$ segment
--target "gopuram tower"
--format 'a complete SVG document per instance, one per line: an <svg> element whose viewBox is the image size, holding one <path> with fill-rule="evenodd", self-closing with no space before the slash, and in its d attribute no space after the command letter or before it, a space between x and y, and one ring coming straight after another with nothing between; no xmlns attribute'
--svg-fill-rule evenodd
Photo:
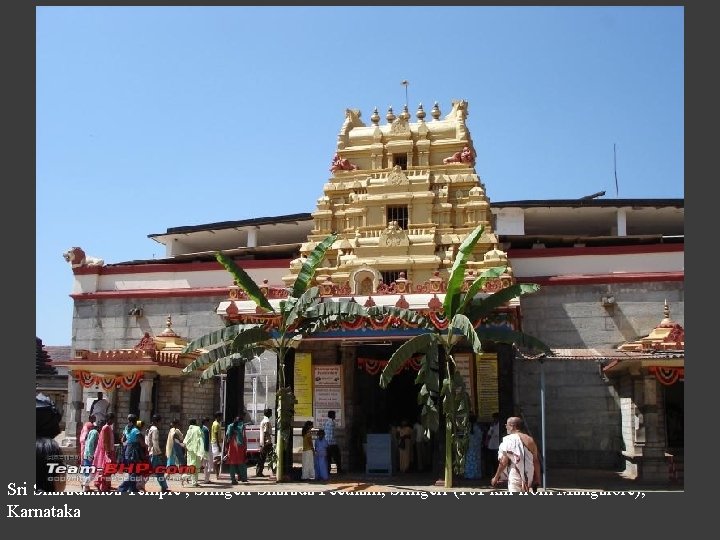
<svg viewBox="0 0 720 540"><path fill-rule="evenodd" d="M449 114L443 117L436 102L428 120L421 104L414 123L406 107L397 117L390 106L383 124L376 107L370 118L371 126L363 123L360 110L347 109L337 140L337 150L330 167L331 174L313 213L314 227L300 250L300 257L291 263L290 274L282 278L287 286L293 283L303 261L317 244L334 231L338 237L315 275L324 295L367 295L379 293L441 292L460 244L475 227L482 224L484 232L467 265L468 280L486 268L507 266L507 272L493 288L509 285L513 280L506 254L497 249L498 240L493 230L490 204L484 186L475 170L476 153L466 124L468 102L454 100Z"/></svg>

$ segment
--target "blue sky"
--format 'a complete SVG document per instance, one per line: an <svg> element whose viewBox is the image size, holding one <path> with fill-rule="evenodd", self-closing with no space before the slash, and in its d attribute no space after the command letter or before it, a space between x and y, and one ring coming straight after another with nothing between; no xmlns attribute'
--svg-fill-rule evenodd
<svg viewBox="0 0 720 540"><path fill-rule="evenodd" d="M455 98L469 101L468 125L477 151L476 169L492 202L531 199L577 198L604 190L607 198L683 198L684 194L684 19L683 7L336 7L94 7L37 7L36 12L36 294L36 332L46 346L72 344L72 272L61 254L73 245L108 263L164 257L164 247L146 236L172 227L312 211L330 174L328 170L346 108L360 109L367 124L375 106L383 119L389 105L399 113L406 101L402 79L408 80L408 105L413 116L420 102L428 114L436 100L445 116ZM617 148L618 193L615 188L613 145Z"/></svg>

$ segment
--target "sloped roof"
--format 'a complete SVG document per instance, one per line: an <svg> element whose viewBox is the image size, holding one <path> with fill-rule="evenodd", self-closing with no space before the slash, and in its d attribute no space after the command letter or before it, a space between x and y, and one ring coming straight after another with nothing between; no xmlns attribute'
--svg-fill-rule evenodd
<svg viewBox="0 0 720 540"><path fill-rule="evenodd" d="M62 360L71 358L72 347L69 345L65 345L61 346L45 346L43 347L49 356L51 361L58 360Z"/></svg>

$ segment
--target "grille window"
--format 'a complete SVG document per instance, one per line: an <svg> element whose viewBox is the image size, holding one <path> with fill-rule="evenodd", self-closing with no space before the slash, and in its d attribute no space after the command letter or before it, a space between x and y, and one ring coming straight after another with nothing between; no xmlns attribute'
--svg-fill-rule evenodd
<svg viewBox="0 0 720 540"><path fill-rule="evenodd" d="M382 271L381 274L384 284L389 286L392 283L396 281L400 277L400 273L404 273L405 277L407 277L407 270L389 270L387 271Z"/></svg>
<svg viewBox="0 0 720 540"><path fill-rule="evenodd" d="M399 227L404 230L407 230L408 224L408 210L407 206L392 206L387 208L387 222L388 224L393 221L396 221Z"/></svg>

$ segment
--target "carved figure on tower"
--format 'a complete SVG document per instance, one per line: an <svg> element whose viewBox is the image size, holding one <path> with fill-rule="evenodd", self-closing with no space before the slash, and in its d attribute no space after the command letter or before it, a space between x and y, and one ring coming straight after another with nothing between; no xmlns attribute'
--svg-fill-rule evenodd
<svg viewBox="0 0 720 540"><path fill-rule="evenodd" d="M468 146L465 146L462 151L456 152L451 156L444 159L443 162L444 164L455 163L464 163L473 164L474 160L472 152Z"/></svg>
<svg viewBox="0 0 720 540"><path fill-rule="evenodd" d="M358 169L357 165L353 164L346 158L342 158L336 153L333 158L330 169L331 172L342 171L350 171Z"/></svg>

